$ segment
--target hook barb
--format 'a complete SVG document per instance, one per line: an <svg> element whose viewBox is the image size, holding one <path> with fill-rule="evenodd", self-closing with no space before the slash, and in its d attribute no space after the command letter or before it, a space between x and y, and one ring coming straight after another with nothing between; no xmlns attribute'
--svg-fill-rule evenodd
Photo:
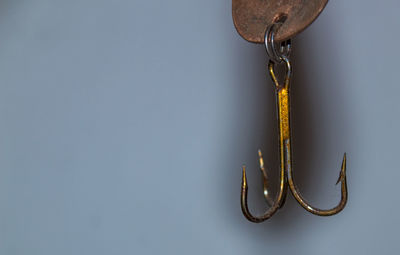
<svg viewBox="0 0 400 255"><path fill-rule="evenodd" d="M338 179L336 183L336 185L340 183L338 182L345 182L346 180L346 165L347 157L346 159L346 154L345 152L343 158L342 162L340 174Z"/></svg>

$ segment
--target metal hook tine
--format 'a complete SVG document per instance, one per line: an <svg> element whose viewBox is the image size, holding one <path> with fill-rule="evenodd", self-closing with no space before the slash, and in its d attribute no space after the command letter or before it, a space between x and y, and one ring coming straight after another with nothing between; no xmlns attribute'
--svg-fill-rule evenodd
<svg viewBox="0 0 400 255"><path fill-rule="evenodd" d="M273 200L271 196L271 192L269 190L269 180L267 172L265 169L264 164L264 162L261 150L258 150L259 160L260 171L262 172L263 178L263 191L264 197L269 207L270 206L271 207L272 206L274 201ZM287 187L286 182L287 184L286 175L285 178L285 182L283 196L282 200L281 200L279 208L282 208L285 203L287 195Z"/></svg>
<svg viewBox="0 0 400 255"><path fill-rule="evenodd" d="M274 202L271 201L272 206L261 216L253 216L250 212L248 206L248 189L246 171L246 167L247 166L243 165L242 170L242 177L241 200L241 206L243 214L248 220L255 223L259 223L264 221L272 217L283 204L285 199L286 193L285 195L287 189L285 173L283 169L281 169L280 178L280 187L278 195Z"/></svg>
<svg viewBox="0 0 400 255"><path fill-rule="evenodd" d="M312 206L303 198L294 182L293 177L293 173L292 168L288 168L288 179L289 187L292 193L295 198L303 208L312 213L319 216L330 216L338 213L343 210L347 202L348 196L347 184L346 175L346 163L347 159L346 157L346 153L344 153L341 168L340 174L336 185L341 181L341 199L337 206L333 208L324 210Z"/></svg>
<svg viewBox="0 0 400 255"><path fill-rule="evenodd" d="M264 197L268 205L271 206L273 205L273 200L269 191L269 186L268 175L266 171L264 166L264 162L261 150L258 150L259 162L259 167L262 174L263 186L263 191Z"/></svg>

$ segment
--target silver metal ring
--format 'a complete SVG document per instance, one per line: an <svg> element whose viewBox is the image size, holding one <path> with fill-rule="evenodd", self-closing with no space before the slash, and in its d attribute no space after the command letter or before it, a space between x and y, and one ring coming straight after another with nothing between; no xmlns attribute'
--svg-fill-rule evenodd
<svg viewBox="0 0 400 255"><path fill-rule="evenodd" d="M275 35L277 31L282 24L281 22L277 22L267 27L265 35L265 44L266 50L268 55L271 60L277 63L281 63L284 57L288 58L290 56L291 50L291 40L289 39L280 43L276 43L274 40Z"/></svg>

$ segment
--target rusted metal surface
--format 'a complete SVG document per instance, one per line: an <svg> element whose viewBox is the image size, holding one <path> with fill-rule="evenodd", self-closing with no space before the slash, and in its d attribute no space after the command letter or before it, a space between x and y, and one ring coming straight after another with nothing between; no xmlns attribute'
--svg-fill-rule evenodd
<svg viewBox="0 0 400 255"><path fill-rule="evenodd" d="M232 0L232 13L235 26L239 34L248 41L256 43L264 43L264 39L266 28L274 22L278 17L286 16L286 20L277 32L275 39L277 41L282 41L291 38L311 24L319 15L327 4L328 0Z"/></svg>

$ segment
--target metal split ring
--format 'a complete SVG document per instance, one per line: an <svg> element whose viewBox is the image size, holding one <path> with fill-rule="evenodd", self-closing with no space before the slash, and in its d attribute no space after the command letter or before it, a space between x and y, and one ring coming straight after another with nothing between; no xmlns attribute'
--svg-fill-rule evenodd
<svg viewBox="0 0 400 255"><path fill-rule="evenodd" d="M283 57L289 58L291 51L291 40L289 39L285 41L278 43L274 41L274 38L277 31L283 23L281 22L276 22L271 25L267 27L265 34L265 40L264 40L267 53L270 59L276 63L280 63L283 61Z"/></svg>

